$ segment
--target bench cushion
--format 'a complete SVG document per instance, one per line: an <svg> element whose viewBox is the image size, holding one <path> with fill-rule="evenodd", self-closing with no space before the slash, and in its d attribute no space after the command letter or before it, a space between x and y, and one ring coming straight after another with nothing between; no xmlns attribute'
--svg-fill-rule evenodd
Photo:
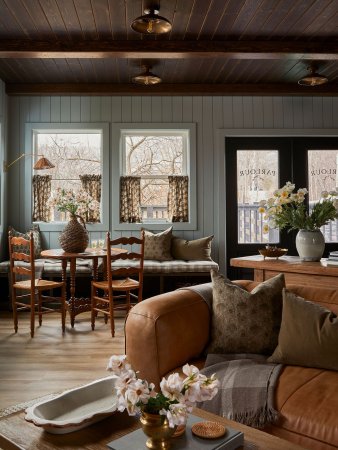
<svg viewBox="0 0 338 450"><path fill-rule="evenodd" d="M166 261L148 260L144 260L144 274L151 273L167 274L176 273L209 273L211 269L218 269L218 264L213 261L192 261L178 260ZM125 267L134 264L130 261L118 260L113 263L114 268L121 267Z"/></svg>

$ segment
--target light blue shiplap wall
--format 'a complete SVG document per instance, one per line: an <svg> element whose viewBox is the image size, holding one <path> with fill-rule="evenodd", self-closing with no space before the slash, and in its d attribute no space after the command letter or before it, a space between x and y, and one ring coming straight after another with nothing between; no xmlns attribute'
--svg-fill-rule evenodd
<svg viewBox="0 0 338 450"><path fill-rule="evenodd" d="M5 85L0 79L0 243L2 243L6 226L6 213L7 209L6 198L6 175L3 171L3 162L5 158L7 135L7 96L5 92ZM0 250L0 257L2 260L5 256L5 250L3 245L1 245Z"/></svg>
<svg viewBox="0 0 338 450"><path fill-rule="evenodd" d="M77 96L19 96L9 97L8 128L8 159L13 160L23 151L25 138L25 122L32 122L125 122L146 123L195 122L197 127L197 172L198 224L196 230L177 233L190 239L214 234L213 257L218 260L223 268L225 227L224 213L226 209L224 202L224 140L219 138L221 129L233 130L250 129L261 130L262 135L274 129L285 130L285 135L291 130L321 130L338 128L338 98L324 97L243 97L195 96L156 97L126 96L121 97ZM31 180L24 180L24 164L17 164L9 174L8 187L8 204L6 224L11 224L19 229L24 229L27 225L24 220L26 208L30 207L25 200L25 185ZM52 247L57 245L57 233L45 232L45 245ZM114 148L111 152L119 150Z"/></svg>

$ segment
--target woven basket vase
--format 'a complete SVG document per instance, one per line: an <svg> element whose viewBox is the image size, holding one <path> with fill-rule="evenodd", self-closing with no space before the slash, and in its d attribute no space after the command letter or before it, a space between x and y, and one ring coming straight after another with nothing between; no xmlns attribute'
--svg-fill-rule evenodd
<svg viewBox="0 0 338 450"><path fill-rule="evenodd" d="M80 216L72 215L69 222L66 226L62 232L59 237L59 241L62 249L66 252L71 253L81 253L85 250L88 245L89 240L88 233L83 220ZM78 222L78 218L80 219L82 223Z"/></svg>

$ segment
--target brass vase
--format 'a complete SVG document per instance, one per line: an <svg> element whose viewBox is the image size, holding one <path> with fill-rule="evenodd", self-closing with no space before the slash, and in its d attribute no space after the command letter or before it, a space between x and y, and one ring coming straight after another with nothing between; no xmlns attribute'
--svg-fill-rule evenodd
<svg viewBox="0 0 338 450"><path fill-rule="evenodd" d="M146 444L147 448L157 450L168 450L171 446L171 439L175 431L176 427L172 428L169 427L169 423L166 417L164 415L145 413L147 412L142 412L140 420L144 434L148 437Z"/></svg>
<svg viewBox="0 0 338 450"><path fill-rule="evenodd" d="M87 229L86 229L84 220L78 215L72 214L68 223L62 232L59 237L59 241L62 249L66 252L71 253L83 253L87 246L88 246L89 238Z"/></svg>

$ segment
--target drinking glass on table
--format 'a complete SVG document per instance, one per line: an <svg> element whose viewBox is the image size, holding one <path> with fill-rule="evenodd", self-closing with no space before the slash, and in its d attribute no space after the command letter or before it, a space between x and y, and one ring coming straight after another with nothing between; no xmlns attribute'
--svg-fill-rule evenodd
<svg viewBox="0 0 338 450"><path fill-rule="evenodd" d="M92 240L91 243L91 248L96 249L94 248L98 248L98 240Z"/></svg>
<svg viewBox="0 0 338 450"><path fill-rule="evenodd" d="M98 247L101 249L105 248L104 247L105 241L103 239L99 239L98 242Z"/></svg>

